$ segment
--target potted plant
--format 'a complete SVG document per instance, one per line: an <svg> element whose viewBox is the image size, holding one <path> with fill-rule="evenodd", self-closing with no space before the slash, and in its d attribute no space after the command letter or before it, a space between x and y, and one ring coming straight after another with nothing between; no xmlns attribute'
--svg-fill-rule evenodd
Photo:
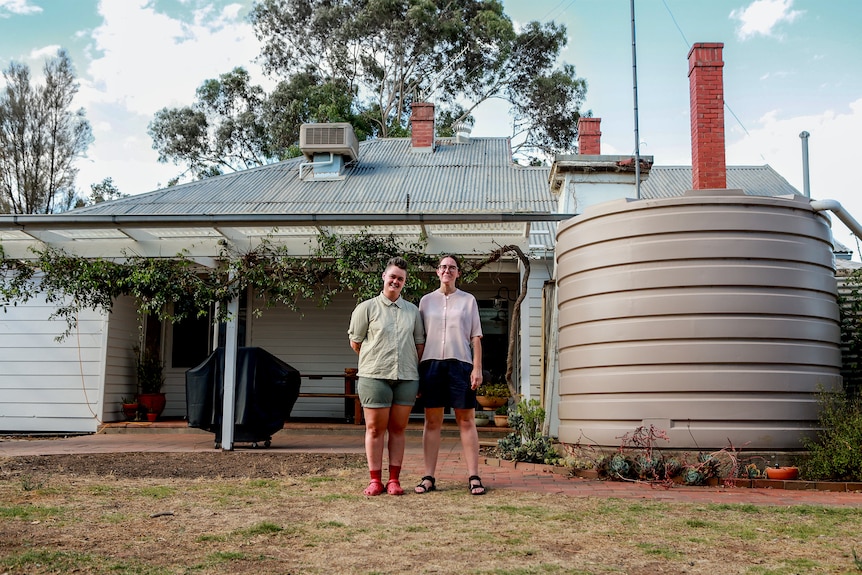
<svg viewBox="0 0 862 575"><path fill-rule="evenodd" d="M509 408L507 403L496 408L494 418L495 426L500 427L508 427L508 410Z"/></svg>
<svg viewBox="0 0 862 575"><path fill-rule="evenodd" d="M139 403L135 397L130 398L125 396L121 398L122 410L127 420L131 421L136 419L138 413L139 407Z"/></svg>
<svg viewBox="0 0 862 575"><path fill-rule="evenodd" d="M491 408L495 409L506 404L510 395L508 386L504 383L483 383L477 390L477 400L480 405L485 408Z"/></svg>
<svg viewBox="0 0 862 575"><path fill-rule="evenodd" d="M157 418L164 409L166 401L165 394L161 390L165 380L163 371L164 367L158 355L149 349L140 350L137 346L135 350L136 370L136 376L139 390L138 401L142 410L147 414L155 413Z"/></svg>

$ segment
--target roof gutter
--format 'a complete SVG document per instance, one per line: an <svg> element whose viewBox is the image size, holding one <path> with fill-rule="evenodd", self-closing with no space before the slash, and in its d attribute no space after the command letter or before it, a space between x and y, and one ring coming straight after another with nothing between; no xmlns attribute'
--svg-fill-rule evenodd
<svg viewBox="0 0 862 575"><path fill-rule="evenodd" d="M216 226L267 226L350 225L387 225L504 223L562 221L572 218L576 214L561 214L542 212L515 212L511 213L462 213L402 214L363 213L351 214L338 213L316 214L168 214L146 215L108 214L101 215L31 214L18 214L0 215L0 229L39 228L53 229L125 227L199 227L203 225Z"/></svg>

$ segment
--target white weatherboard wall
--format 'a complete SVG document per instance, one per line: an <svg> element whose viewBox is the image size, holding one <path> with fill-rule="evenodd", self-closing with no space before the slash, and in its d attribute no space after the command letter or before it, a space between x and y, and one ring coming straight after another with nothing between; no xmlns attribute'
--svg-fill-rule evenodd
<svg viewBox="0 0 862 575"><path fill-rule="evenodd" d="M61 342L54 341L66 328L65 321L48 319L56 307L37 297L27 304L7 308L5 313L0 314L0 430L11 432L95 432L101 420L104 374L106 315L88 310L83 311L79 316L77 329Z"/></svg>
<svg viewBox="0 0 862 575"><path fill-rule="evenodd" d="M248 340L250 346L262 348L276 356L304 374L342 374L347 367L357 368L358 357L350 347L347 333L351 314L356 304L351 294L340 294L324 309L309 301L300 302L300 312L292 311L283 306L265 309L262 316L253 320ZM297 417L340 418L344 416L344 400L327 398L299 398L290 415ZM301 391L315 393L340 393L344 391L344 379L333 379L309 380L303 377Z"/></svg>
<svg viewBox="0 0 862 575"><path fill-rule="evenodd" d="M104 395L104 411L103 420L107 422L124 420L120 400L124 397L130 398L137 393L133 348L139 340L138 320L133 298L124 295L114 303L110 316L105 358Z"/></svg>
<svg viewBox="0 0 862 575"><path fill-rule="evenodd" d="M543 290L544 283L550 279L550 263L545 260L531 261L530 277L528 279L528 295L522 303L521 334L521 358L528 358L521 362L521 368L522 394L528 399L535 399L542 401L542 390L543 322L542 318Z"/></svg>

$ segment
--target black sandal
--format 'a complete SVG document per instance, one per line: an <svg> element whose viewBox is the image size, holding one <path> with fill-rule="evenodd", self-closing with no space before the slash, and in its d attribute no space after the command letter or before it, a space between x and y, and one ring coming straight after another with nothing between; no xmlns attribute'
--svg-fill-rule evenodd
<svg viewBox="0 0 862 575"><path fill-rule="evenodd" d="M423 494L432 491L436 491L436 479L432 476L424 476L414 490L415 493L419 494ZM430 483L430 487L426 487L425 484L426 480Z"/></svg>
<svg viewBox="0 0 862 575"><path fill-rule="evenodd" d="M468 482L468 487L470 494L477 496L486 494L486 489L483 484L480 477L475 475L469 477ZM481 489L481 492L475 492L476 489Z"/></svg>

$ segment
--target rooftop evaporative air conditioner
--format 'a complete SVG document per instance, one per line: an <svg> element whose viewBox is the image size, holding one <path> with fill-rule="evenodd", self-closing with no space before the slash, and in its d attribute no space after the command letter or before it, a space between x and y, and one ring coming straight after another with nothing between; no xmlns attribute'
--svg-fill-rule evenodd
<svg viewBox="0 0 862 575"><path fill-rule="evenodd" d="M300 148L306 158L312 160L315 154L324 153L330 153L349 157L350 161L358 160L358 143L351 124L347 123L325 123L323 124L302 124L300 131Z"/></svg>

